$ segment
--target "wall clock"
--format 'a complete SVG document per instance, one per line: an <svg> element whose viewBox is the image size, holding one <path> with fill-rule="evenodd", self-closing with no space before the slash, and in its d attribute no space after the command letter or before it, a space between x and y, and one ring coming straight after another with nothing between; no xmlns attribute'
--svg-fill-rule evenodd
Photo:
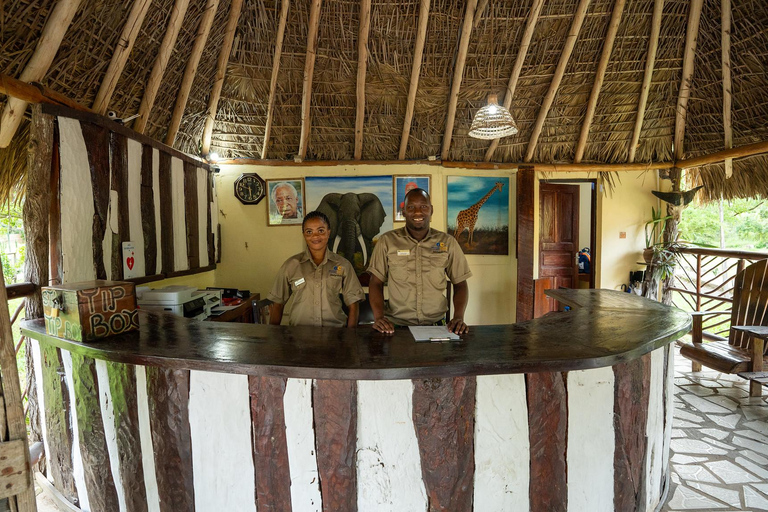
<svg viewBox="0 0 768 512"><path fill-rule="evenodd" d="M243 173L236 180L234 184L234 192L236 197L244 204L257 204L266 196L266 189L264 180L257 173Z"/></svg>

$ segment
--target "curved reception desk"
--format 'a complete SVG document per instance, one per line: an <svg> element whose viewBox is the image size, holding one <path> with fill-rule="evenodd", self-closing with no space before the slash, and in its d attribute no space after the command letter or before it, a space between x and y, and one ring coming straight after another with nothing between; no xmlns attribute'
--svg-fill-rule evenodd
<svg viewBox="0 0 768 512"><path fill-rule="evenodd" d="M671 429L673 364L670 343L690 330L689 314L630 294L602 290L558 291L550 293L574 309L519 324L475 327L457 343L416 343L406 328L388 337L366 327L343 329L194 322L168 315L140 312L140 330L88 344L46 336L43 320L26 321L21 329L32 341L49 481L73 504L91 511L506 511L652 511L660 504L667 482Z"/></svg>

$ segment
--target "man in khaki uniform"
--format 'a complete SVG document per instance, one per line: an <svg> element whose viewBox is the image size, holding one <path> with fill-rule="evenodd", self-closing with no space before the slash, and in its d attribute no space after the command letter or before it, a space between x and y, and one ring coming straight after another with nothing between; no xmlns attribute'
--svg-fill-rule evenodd
<svg viewBox="0 0 768 512"><path fill-rule="evenodd" d="M454 315L447 325L450 331L460 334L468 331L464 316L469 294L467 280L472 275L463 252L454 238L448 234L429 228L433 209L429 196L425 190L416 188L406 194L403 212L406 224L404 228L389 231L380 237L373 251L368 271L371 275L369 286L369 298L375 321L372 328L385 333L394 332L394 325L432 325L444 322L448 305L444 294L448 278L454 286ZM389 302L385 311L383 289L385 281L389 286Z"/></svg>

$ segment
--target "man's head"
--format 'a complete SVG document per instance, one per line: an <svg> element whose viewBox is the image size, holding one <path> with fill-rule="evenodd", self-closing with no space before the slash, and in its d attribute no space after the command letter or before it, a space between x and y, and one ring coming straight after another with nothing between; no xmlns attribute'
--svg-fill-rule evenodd
<svg viewBox="0 0 768 512"><path fill-rule="evenodd" d="M430 225L430 221L433 211L429 194L424 190L420 188L416 188L409 191L405 197L403 212L405 219L407 229L414 238L420 239L427 235Z"/></svg>
<svg viewBox="0 0 768 512"><path fill-rule="evenodd" d="M298 194L294 186L287 182L281 182L274 187L272 191L271 198L277 209L283 218L297 218L298 214Z"/></svg>

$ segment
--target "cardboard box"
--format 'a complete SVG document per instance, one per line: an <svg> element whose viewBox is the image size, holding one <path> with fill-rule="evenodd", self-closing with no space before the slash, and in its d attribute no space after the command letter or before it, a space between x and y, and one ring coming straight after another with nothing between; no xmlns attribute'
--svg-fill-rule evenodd
<svg viewBox="0 0 768 512"><path fill-rule="evenodd" d="M113 335L138 329L138 313L134 284L130 282L97 280L42 288L42 296L47 334L58 337L76 341L91 341Z"/></svg>

